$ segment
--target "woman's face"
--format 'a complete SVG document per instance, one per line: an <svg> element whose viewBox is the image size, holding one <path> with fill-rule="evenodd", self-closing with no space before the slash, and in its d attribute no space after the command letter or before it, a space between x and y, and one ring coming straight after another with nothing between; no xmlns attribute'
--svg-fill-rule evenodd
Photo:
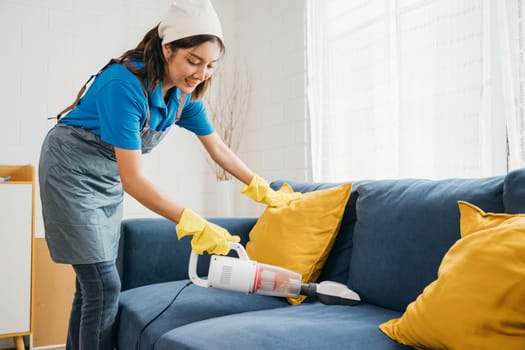
<svg viewBox="0 0 525 350"><path fill-rule="evenodd" d="M163 51L166 61L165 75L163 81L163 87L164 93L169 89L175 86L185 94L190 93L196 88L196 86L211 76L216 68L217 62L221 54L220 43L208 41L194 47L186 49L181 48L174 51L170 49L169 44L163 45Z"/></svg>

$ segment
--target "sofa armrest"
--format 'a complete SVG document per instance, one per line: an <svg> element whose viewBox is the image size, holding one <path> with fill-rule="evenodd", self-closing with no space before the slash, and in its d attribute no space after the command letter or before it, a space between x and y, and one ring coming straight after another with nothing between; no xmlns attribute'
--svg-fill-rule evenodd
<svg viewBox="0 0 525 350"><path fill-rule="evenodd" d="M176 224L169 220L162 218L125 219L122 224L117 265L121 279L123 291L129 289L149 284L178 280L188 279L188 262L191 251L190 236L178 240L175 229ZM250 230L258 218L209 218L208 220L226 228L230 233L241 236L241 244L246 244ZM207 276L210 255L204 254L199 260L198 275Z"/></svg>

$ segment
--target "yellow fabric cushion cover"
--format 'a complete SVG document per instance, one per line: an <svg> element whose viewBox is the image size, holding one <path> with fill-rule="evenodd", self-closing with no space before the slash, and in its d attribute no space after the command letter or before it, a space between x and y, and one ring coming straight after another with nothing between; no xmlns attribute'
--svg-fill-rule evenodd
<svg viewBox="0 0 525 350"><path fill-rule="evenodd" d="M318 277L332 247L352 188L352 184L344 184L332 188L305 193L298 199L294 200L287 206L280 208L267 207L251 230L246 248L248 254L251 259L262 263L279 266L301 274L303 283L316 282ZM288 298L289 303L295 305L300 303L306 298L301 296L297 298ZM292 193L292 189L288 184L284 184L280 190Z"/></svg>
<svg viewBox="0 0 525 350"><path fill-rule="evenodd" d="M416 300L409 305L401 318L391 320L380 325L380 329L392 339L406 345L428 349L490 349L521 350L525 349L525 214L503 214L487 213L472 204L460 201L459 205L461 217L460 222L461 238L449 250L444 257L438 271L438 278L426 287Z"/></svg>

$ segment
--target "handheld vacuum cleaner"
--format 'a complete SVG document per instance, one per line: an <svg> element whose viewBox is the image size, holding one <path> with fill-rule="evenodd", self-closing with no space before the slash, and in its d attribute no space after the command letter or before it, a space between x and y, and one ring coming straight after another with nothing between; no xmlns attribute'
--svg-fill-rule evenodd
<svg viewBox="0 0 525 350"><path fill-rule="evenodd" d="M300 295L316 297L324 304L337 305L354 305L360 302L360 296L343 284L329 281L324 281L320 283L302 283L302 276L296 272L276 266L260 263L250 260L243 246L238 243L231 242L230 247L237 252L239 258L212 255L210 262L207 280L199 278L196 273L198 258L198 254L192 250L189 263L189 278L195 285L206 288L215 288L224 290L291 298L297 297Z"/></svg>

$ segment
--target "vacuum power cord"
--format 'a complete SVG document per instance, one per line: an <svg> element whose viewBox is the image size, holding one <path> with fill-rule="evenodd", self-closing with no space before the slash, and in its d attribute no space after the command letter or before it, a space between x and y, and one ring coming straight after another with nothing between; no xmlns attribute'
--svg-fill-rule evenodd
<svg viewBox="0 0 525 350"><path fill-rule="evenodd" d="M154 317L149 321L145 324L139 333L136 344L136 350L140 350L140 342L142 335L148 326L154 322L156 320L165 312L170 308L181 293L185 289L193 283L189 281L181 288L167 306L162 310Z"/></svg>

